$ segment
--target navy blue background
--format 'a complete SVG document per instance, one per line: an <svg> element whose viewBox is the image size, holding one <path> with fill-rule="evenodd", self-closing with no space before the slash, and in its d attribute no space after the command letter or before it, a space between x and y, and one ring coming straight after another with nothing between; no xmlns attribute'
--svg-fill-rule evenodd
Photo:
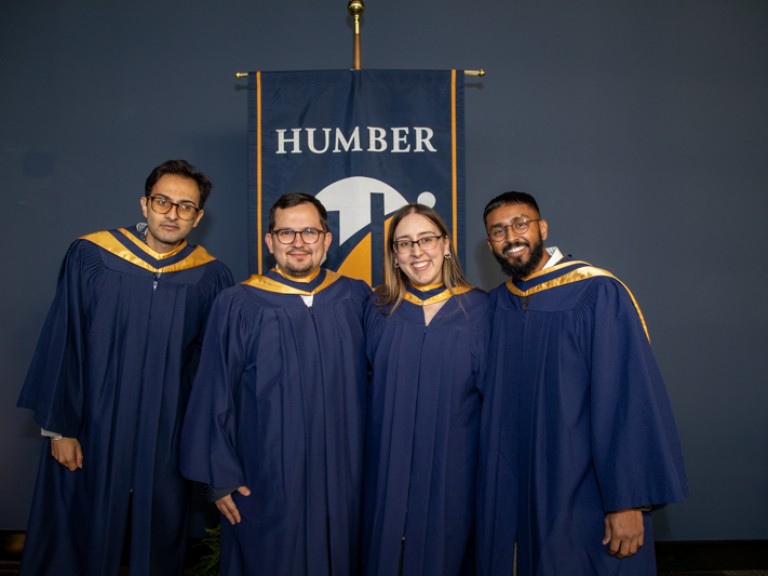
<svg viewBox="0 0 768 576"><path fill-rule="evenodd" d="M512 187L535 193L549 222L550 243L615 273L630 286L643 309L676 412L692 485L691 499L655 514L660 539L768 539L768 390L765 363L768 335L767 275L763 255L768 245L768 4L762 0L551 0L544 2L509 0L367 0L362 29L364 68L459 69L486 68L485 79L470 78L466 89L467 237L464 247L469 278L488 289L503 279L485 244L481 216L486 201ZM0 529L24 529L39 452L39 438L30 414L14 406L51 298L59 265L69 242L82 233L136 223L140 218L139 200L148 170L167 158L184 157L207 171L216 185L195 238L231 266L237 279L246 277L248 265L248 215L247 82L234 79L234 71L339 69L352 66L352 23L343 0L296 0L292 2L177 0L97 1L4 0L0 18L0 229L4 246L0 338Z"/></svg>

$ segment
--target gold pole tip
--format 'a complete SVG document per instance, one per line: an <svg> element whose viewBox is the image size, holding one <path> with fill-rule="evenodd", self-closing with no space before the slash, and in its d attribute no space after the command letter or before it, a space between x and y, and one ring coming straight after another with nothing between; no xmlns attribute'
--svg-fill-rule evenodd
<svg viewBox="0 0 768 576"><path fill-rule="evenodd" d="M248 72L235 72L235 78L237 79L241 79L246 78L250 75L249 74Z"/></svg>
<svg viewBox="0 0 768 576"><path fill-rule="evenodd" d="M364 13L365 7L363 0L349 0L347 5L348 13L354 17L358 17Z"/></svg>

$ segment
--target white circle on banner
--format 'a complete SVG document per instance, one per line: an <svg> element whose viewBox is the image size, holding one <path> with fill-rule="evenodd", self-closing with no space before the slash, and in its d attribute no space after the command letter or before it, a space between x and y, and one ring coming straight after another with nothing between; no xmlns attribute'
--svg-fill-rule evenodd
<svg viewBox="0 0 768 576"><path fill-rule="evenodd" d="M436 198L434 194L430 192L426 191L421 193L418 197L417 202L433 209L436 203Z"/></svg>

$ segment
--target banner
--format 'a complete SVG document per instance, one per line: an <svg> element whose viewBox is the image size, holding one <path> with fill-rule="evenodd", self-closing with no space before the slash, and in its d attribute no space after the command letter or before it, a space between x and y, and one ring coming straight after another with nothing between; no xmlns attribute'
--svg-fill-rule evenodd
<svg viewBox="0 0 768 576"><path fill-rule="evenodd" d="M377 286L383 278L385 232L392 213L407 203L417 202L434 207L445 220L456 248L464 244L464 94L463 73L455 71L334 70L290 72L257 72L250 75L249 87L250 209L250 273L265 273L274 263L264 243L270 206L284 193L301 192L316 196L328 210L332 243L325 266Z"/></svg>

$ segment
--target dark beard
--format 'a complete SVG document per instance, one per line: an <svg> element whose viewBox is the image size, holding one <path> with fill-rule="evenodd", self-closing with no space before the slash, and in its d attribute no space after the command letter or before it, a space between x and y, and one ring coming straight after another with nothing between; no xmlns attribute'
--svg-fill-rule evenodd
<svg viewBox="0 0 768 576"><path fill-rule="evenodd" d="M544 254L544 247L543 242L539 241L530 248L530 257L526 263L518 262L520 261L511 262L503 256L494 252L495 257L499 263L504 273L509 276L515 281L523 279L535 271L542 259ZM508 242L502 249L502 254L513 244Z"/></svg>

